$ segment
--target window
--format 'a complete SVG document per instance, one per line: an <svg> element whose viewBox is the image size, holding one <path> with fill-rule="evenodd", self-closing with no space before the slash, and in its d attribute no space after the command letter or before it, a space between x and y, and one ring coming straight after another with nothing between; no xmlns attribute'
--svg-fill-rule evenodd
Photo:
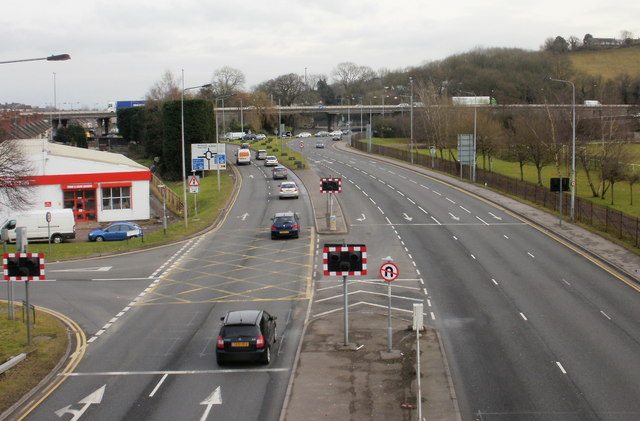
<svg viewBox="0 0 640 421"><path fill-rule="evenodd" d="M105 210L128 209L131 207L131 187L102 187L102 209Z"/></svg>

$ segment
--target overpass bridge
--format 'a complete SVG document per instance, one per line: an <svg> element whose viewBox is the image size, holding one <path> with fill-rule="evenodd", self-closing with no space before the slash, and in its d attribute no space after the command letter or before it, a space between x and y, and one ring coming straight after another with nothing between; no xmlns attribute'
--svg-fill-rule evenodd
<svg viewBox="0 0 640 421"><path fill-rule="evenodd" d="M299 115L325 115L330 130L337 116L345 116L352 121L360 116L368 123L374 116L394 115L411 112L411 106L407 104L394 105L355 104L354 105L335 105L329 106L317 105L313 106L303 105L261 107L252 106L215 108L219 118L227 119L230 115L237 120L241 120L241 114L248 115L252 113L264 113L284 116ZM54 125L67 126L71 121L94 120L97 124L98 131L105 134L109 132L110 125L116 123L116 113L103 110L94 111L81 110L77 111L58 111L42 114L43 118L52 120ZM577 113L588 118L613 117L628 117L638 112L638 107L633 105L597 105L597 106L579 104L575 105ZM479 109L485 108L497 113L508 111L522 111L548 108L553 109L562 109L570 112L572 104L520 104L490 105L475 105ZM413 112L425 112L442 106L425 106L421 103L414 103ZM468 108L473 108L473 105L448 105L443 107Z"/></svg>

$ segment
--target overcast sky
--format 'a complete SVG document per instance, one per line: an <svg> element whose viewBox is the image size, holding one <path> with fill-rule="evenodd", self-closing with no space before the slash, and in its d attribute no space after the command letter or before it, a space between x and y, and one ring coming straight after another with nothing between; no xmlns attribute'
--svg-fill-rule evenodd
<svg viewBox="0 0 640 421"><path fill-rule="evenodd" d="M210 82L214 71L224 66L235 67L245 73L247 90L264 81L287 73L330 75L336 64L348 61L377 70L387 68L394 70L422 64L479 47L514 47L537 51L547 38L559 35L567 38L575 34L581 40L587 32L596 37L619 37L622 30L631 31L635 37L640 37L640 1L608 2L600 0L540 0L533 2L518 0L459 0L455 2L426 0L178 0L114 0L106 1L78 0L4 1L0 15L1 61L45 57L52 54L69 53L73 59L63 62L40 61L0 65L0 103L15 102L38 106L52 105L54 101L54 71L57 106L65 109L85 107L104 109L109 101L141 99L168 69L178 77L184 68L186 88Z"/></svg>

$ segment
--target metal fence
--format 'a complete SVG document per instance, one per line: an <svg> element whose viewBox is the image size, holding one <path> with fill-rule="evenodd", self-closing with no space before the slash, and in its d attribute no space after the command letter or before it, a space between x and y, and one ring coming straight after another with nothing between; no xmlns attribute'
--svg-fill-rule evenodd
<svg viewBox="0 0 640 421"><path fill-rule="evenodd" d="M640 219L580 197L575 197L574 208L574 216L575 220L596 230L610 235L636 247L639 247L640 233ZM476 167L476 183L512 196L518 197L555 212L559 212L559 193L553 192L547 187L509 177ZM413 153L413 163L428 168L457 177L470 178L470 170L468 166L460 167L458 162L441 159L435 156ZM354 140L353 145L356 149L408 162L412 162L411 151L404 149L372 144L370 150L367 142ZM562 211L565 217L570 216L570 193L563 193Z"/></svg>

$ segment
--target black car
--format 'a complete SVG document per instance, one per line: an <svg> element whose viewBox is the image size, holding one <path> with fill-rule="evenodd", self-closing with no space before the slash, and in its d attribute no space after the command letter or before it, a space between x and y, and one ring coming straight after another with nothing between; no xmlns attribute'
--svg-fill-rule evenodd
<svg viewBox="0 0 640 421"><path fill-rule="evenodd" d="M300 229L299 220L297 213L289 211L285 212L276 213L272 219L271 232L271 239L275 239L281 237L289 237L298 238Z"/></svg>
<svg viewBox="0 0 640 421"><path fill-rule="evenodd" d="M237 311L230 311L221 319L223 323L217 340L216 355L218 365L231 361L257 361L263 364L269 364L271 357L271 345L277 341L276 318L263 310L239 310Z"/></svg>

